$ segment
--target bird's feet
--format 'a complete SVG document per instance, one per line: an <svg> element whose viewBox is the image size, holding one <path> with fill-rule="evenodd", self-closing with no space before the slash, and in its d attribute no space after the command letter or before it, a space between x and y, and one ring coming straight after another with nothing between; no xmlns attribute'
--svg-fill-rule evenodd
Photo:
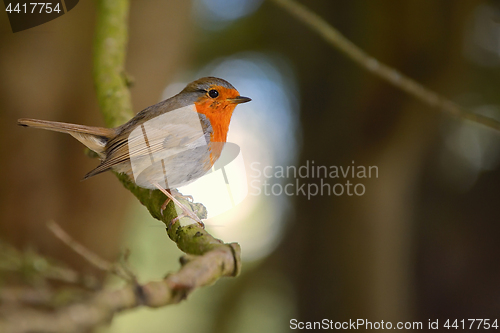
<svg viewBox="0 0 500 333"><path fill-rule="evenodd" d="M194 220L204 229L205 227L204 223L198 218L194 218L187 214L183 212L169 222L167 228L169 228L178 221L182 218L186 217L190 218Z"/></svg>
<svg viewBox="0 0 500 333"><path fill-rule="evenodd" d="M169 227L179 220L184 217L188 217L195 221L203 228L205 227L204 223L201 220L195 213L190 210L183 204L176 199L172 194L170 189L166 189L162 188L159 184L153 182L153 185L159 189L163 193L167 196L167 200L165 202L161 207L161 213L163 216L163 211L171 200L173 203L182 210L182 214L180 214L175 218L171 220L168 226ZM184 198L188 197L193 198L190 196L186 196L180 195ZM175 191L180 194L176 189Z"/></svg>
<svg viewBox="0 0 500 333"><path fill-rule="evenodd" d="M168 196L167 198L160 208L160 212L163 217L163 212L166 208L169 203L170 203L171 200ZM165 190L168 191L170 190Z"/></svg>

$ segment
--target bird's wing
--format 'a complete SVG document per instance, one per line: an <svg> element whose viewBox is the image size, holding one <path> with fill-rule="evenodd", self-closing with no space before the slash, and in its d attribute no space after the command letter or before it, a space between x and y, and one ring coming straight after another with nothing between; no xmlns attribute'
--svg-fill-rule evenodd
<svg viewBox="0 0 500 333"><path fill-rule="evenodd" d="M106 147L106 157L98 167L84 177L87 178L108 170L113 167L119 164L130 160L134 174L139 172L144 168L160 160L187 150L208 145L212 132L212 128L208 119L204 115L197 112L195 106L192 104L187 106L163 113L147 121L140 123L134 128L130 127L131 130L121 133L110 141Z"/></svg>

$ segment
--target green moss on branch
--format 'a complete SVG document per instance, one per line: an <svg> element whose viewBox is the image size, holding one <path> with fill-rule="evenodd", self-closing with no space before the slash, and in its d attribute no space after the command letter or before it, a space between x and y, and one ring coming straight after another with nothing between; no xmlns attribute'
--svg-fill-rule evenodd
<svg viewBox="0 0 500 333"><path fill-rule="evenodd" d="M128 30L127 25L129 6L129 0L101 0L97 2L97 15L96 28L94 42L93 75L98 101L107 126L114 127L121 125L130 119L133 115L130 93L127 86L127 82L125 71L126 48L128 39Z"/></svg>

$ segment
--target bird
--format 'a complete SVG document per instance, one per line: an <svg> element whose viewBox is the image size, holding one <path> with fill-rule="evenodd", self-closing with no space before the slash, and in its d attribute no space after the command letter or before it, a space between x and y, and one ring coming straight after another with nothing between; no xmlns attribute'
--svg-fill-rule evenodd
<svg viewBox="0 0 500 333"><path fill-rule="evenodd" d="M233 112L238 104L249 102L250 98L242 96L230 83L223 79L215 77L204 77L190 83L178 94L146 108L122 125L115 128L97 127L43 120L24 118L18 119L18 125L70 134L84 145L97 154L100 159L100 164L84 176L84 180L110 170L125 174L140 187L161 190L168 198L161 207L161 213L172 199L181 208L185 215L204 225L201 221L172 195L172 191L176 188L194 181L208 172L219 158L226 141Z"/></svg>

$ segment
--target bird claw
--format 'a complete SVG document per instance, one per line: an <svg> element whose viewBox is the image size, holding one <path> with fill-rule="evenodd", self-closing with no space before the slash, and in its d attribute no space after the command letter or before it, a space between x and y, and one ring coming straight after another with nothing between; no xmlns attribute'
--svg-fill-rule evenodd
<svg viewBox="0 0 500 333"><path fill-rule="evenodd" d="M168 196L166 200L160 208L160 212L161 216L163 216L163 212L166 208L169 203L170 203L171 200Z"/></svg>
<svg viewBox="0 0 500 333"><path fill-rule="evenodd" d="M174 225L175 223L176 222L185 217L190 218L196 222L198 223L198 225L204 229L205 229L205 226L203 222L199 219L195 219L187 214L183 213L182 213L170 221L167 226L168 229Z"/></svg>
<svg viewBox="0 0 500 333"><path fill-rule="evenodd" d="M182 209L182 213L175 218L170 221L167 227L168 228L183 217L188 217L197 222L202 228L206 228L204 224L201 220L195 213L196 212L189 211L189 209L175 198L169 191L163 188L156 183L152 184L156 187L167 196L167 199L161 207L160 212L163 217L163 212L166 207L170 201L173 201L175 205ZM186 196L180 195L187 198L192 196ZM175 192L179 193L178 191Z"/></svg>

